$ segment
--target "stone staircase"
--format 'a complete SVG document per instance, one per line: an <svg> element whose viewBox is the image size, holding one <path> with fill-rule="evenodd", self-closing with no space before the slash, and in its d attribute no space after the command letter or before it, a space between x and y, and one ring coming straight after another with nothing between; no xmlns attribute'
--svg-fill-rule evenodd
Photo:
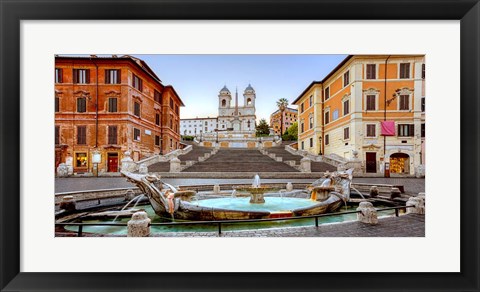
<svg viewBox="0 0 480 292"><path fill-rule="evenodd" d="M312 161L311 164L311 172L324 172L326 171L333 172L337 170L337 167L327 163L323 162L318 162Z"/></svg>
<svg viewBox="0 0 480 292"><path fill-rule="evenodd" d="M298 172L298 170L284 163L275 160L263 154L259 151L255 149L221 149L215 154L205 160L197 163L183 170L183 172Z"/></svg>
<svg viewBox="0 0 480 292"><path fill-rule="evenodd" d="M204 159L206 153L210 154L214 149L210 148L198 146L191 142L185 141L184 144L192 146L192 150L185 154L181 154L177 157L181 162L181 168L185 168L198 162L199 158ZM170 161L164 162L158 162L149 166L148 169L149 172L170 172Z"/></svg>

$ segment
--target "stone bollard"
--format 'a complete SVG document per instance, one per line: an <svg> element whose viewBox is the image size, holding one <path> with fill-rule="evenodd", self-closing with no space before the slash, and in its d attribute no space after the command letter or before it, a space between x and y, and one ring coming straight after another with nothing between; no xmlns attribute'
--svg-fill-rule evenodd
<svg viewBox="0 0 480 292"><path fill-rule="evenodd" d="M148 166L147 168L146 164L142 163L139 167L139 173L143 174L147 174L148 172Z"/></svg>
<svg viewBox="0 0 480 292"><path fill-rule="evenodd" d="M364 202L360 202L359 206L356 210L362 212L357 213L357 220L363 223L371 224L374 225L378 223L377 211L376 210L371 202L367 202L363 201Z"/></svg>
<svg viewBox="0 0 480 292"><path fill-rule="evenodd" d="M170 172L180 172L181 170L181 161L176 157L174 157L174 158L170 160Z"/></svg>
<svg viewBox="0 0 480 292"><path fill-rule="evenodd" d="M146 212L142 211L138 212L137 212L132 215L132 219L127 223L128 232L127 236L130 237L148 237L150 234L150 225L151 219L149 219Z"/></svg>
<svg viewBox="0 0 480 292"><path fill-rule="evenodd" d="M290 182L288 182L286 186L286 190L290 192L291 191L293 191L293 184Z"/></svg>
<svg viewBox="0 0 480 292"><path fill-rule="evenodd" d="M136 197L135 192L133 190L129 189L130 190L127 190L124 196L125 201L129 201Z"/></svg>
<svg viewBox="0 0 480 292"><path fill-rule="evenodd" d="M301 172L311 172L311 160L309 158L305 157L303 158L302 158L300 162L300 166Z"/></svg>
<svg viewBox="0 0 480 292"><path fill-rule="evenodd" d="M276 161L278 162L282 162L283 160L283 158L281 157L276 157Z"/></svg>
<svg viewBox="0 0 480 292"><path fill-rule="evenodd" d="M391 189L390 198L393 199L397 197L401 197L401 190L400 192L399 188L394 187Z"/></svg>
<svg viewBox="0 0 480 292"><path fill-rule="evenodd" d="M59 205L59 208L64 210L67 211L75 211L76 209L76 201L75 201L73 196L69 195L70 196L64 196L62 199L62 200Z"/></svg>
<svg viewBox="0 0 480 292"><path fill-rule="evenodd" d="M369 195L373 198L378 196L379 193L378 188L377 186L372 186L370 189Z"/></svg>
<svg viewBox="0 0 480 292"><path fill-rule="evenodd" d="M205 160L206 159L210 158L211 154L209 153L205 153L204 156Z"/></svg>
<svg viewBox="0 0 480 292"><path fill-rule="evenodd" d="M217 183L215 186L214 184L213 191L215 194L219 194L220 192L220 187Z"/></svg>
<svg viewBox="0 0 480 292"><path fill-rule="evenodd" d="M64 163L60 163L57 168L57 176L60 177L67 177L69 173L68 173L69 171L67 165Z"/></svg>
<svg viewBox="0 0 480 292"><path fill-rule="evenodd" d="M410 197L406 204L406 206L413 206L415 207L406 208L407 212L405 213L410 214L425 214L425 198L421 196L416 196L418 197Z"/></svg>
<svg viewBox="0 0 480 292"><path fill-rule="evenodd" d="M421 198L425 199L425 192L419 192L417 196L418 197L423 197Z"/></svg>
<svg viewBox="0 0 480 292"><path fill-rule="evenodd" d="M269 156L270 158L275 159L276 158L276 154L274 153L270 153Z"/></svg>

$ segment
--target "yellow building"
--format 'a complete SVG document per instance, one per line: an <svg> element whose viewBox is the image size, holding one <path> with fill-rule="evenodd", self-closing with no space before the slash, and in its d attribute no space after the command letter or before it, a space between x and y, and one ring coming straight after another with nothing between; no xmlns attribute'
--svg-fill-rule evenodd
<svg viewBox="0 0 480 292"><path fill-rule="evenodd" d="M362 161L363 171L369 173L383 173L386 161L391 173L413 174L423 172L425 161L424 145L425 127L425 55L350 55L322 80L312 82L293 102L298 108L299 133L298 148L314 154L333 155L345 160L356 158Z"/></svg>
<svg viewBox="0 0 480 292"><path fill-rule="evenodd" d="M281 126L282 122L282 113L278 110L271 114L270 117L270 127L274 129L275 134L280 135L282 135L281 131L285 132L291 125L297 121L297 111L298 110L287 107L283 113L283 127Z"/></svg>

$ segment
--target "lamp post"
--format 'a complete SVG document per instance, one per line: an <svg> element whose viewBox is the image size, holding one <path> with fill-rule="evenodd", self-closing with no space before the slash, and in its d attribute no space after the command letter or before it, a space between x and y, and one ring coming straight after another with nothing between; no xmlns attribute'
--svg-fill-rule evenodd
<svg viewBox="0 0 480 292"><path fill-rule="evenodd" d="M92 162L94 166L94 168L93 168L95 176L98 177L98 164L101 163L101 154L96 148L92 153Z"/></svg>

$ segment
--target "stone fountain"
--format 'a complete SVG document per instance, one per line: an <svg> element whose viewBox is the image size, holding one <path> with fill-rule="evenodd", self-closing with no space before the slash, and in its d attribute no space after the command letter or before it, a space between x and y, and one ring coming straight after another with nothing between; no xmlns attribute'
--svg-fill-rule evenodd
<svg viewBox="0 0 480 292"><path fill-rule="evenodd" d="M157 215L168 218L200 221L212 220L256 219L301 216L313 215L336 211L349 199L353 168L349 170L327 173L320 179L316 181L305 190L301 190L279 193L274 192L279 190L266 186L261 186L258 174L254 177L252 187L237 187L233 192L248 192L250 198L234 197L230 192L221 194L211 192L197 193L193 191L180 191L151 174L140 174L121 171L123 175L131 182L137 185L148 198L152 207ZM268 197L264 197L267 192L270 192Z"/></svg>

